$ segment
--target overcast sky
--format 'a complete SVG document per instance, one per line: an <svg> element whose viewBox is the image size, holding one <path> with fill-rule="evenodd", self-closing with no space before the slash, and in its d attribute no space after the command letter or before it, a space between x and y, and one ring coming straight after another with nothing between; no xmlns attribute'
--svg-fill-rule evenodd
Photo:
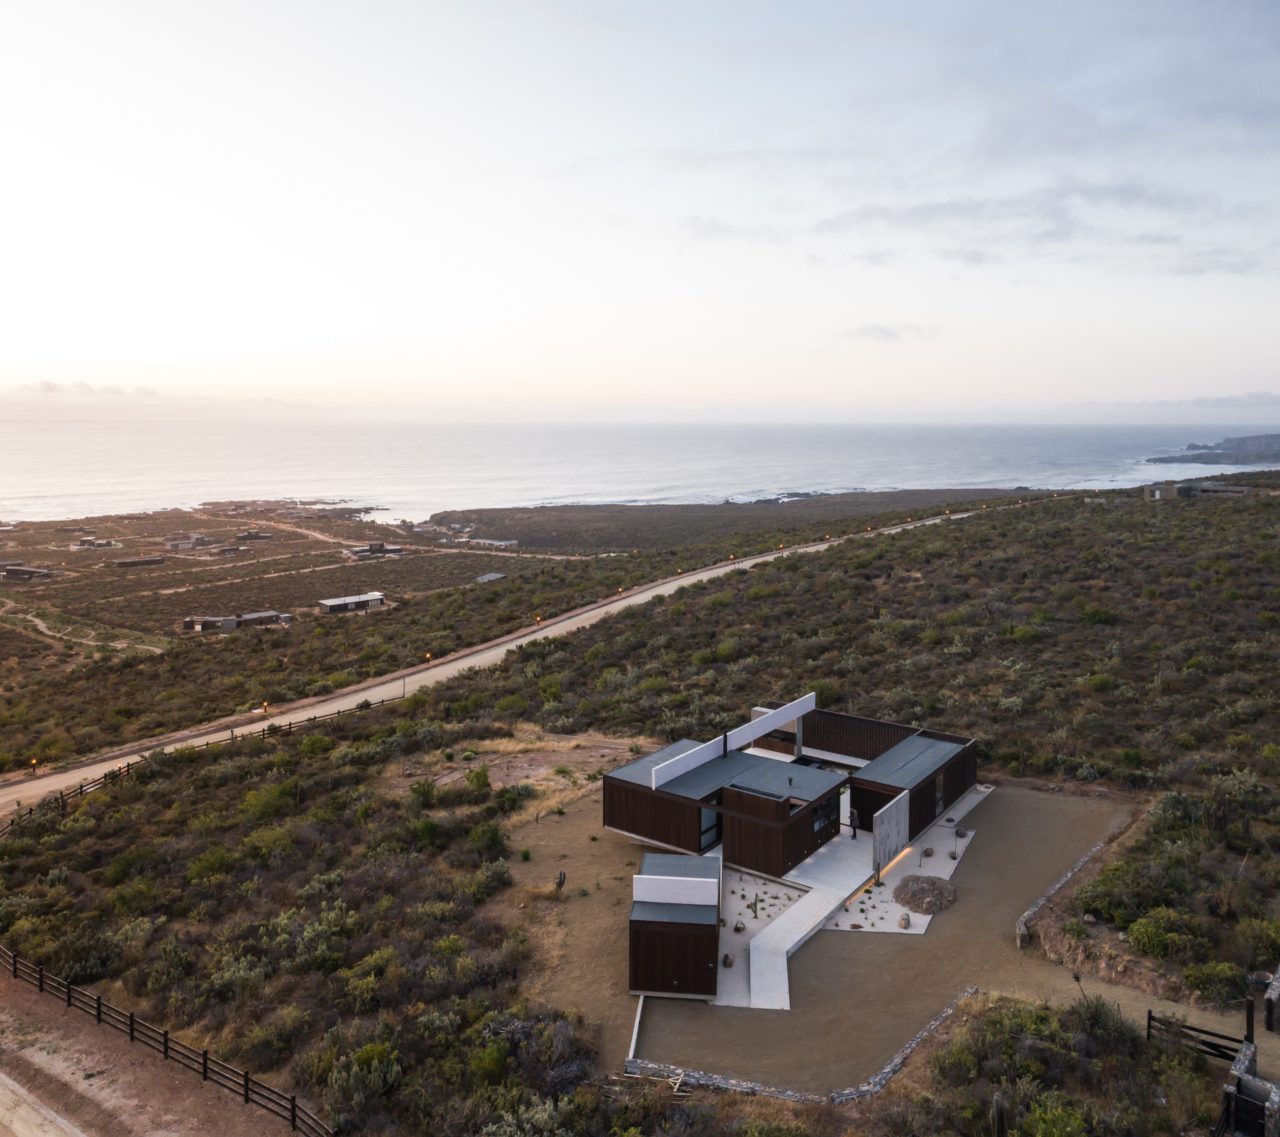
<svg viewBox="0 0 1280 1137"><path fill-rule="evenodd" d="M37 2L0 9L0 388L55 403L74 397L61 385L144 387L165 396L269 397L467 417L748 418L898 419L1091 417L1113 401L1122 417L1250 421L1193 408L1280 406L1280 5L1259 2L857 3L451 1Z"/></svg>

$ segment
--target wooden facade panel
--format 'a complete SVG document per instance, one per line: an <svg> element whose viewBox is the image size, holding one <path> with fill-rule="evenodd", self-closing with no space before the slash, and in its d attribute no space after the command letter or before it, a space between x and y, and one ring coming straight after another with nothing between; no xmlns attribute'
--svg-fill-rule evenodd
<svg viewBox="0 0 1280 1137"><path fill-rule="evenodd" d="M780 878L839 833L839 788L792 813L790 801L766 797L727 787L723 797L724 863Z"/></svg>
<svg viewBox="0 0 1280 1137"><path fill-rule="evenodd" d="M858 829L868 832L872 830L874 814L892 801L899 791L882 791L854 783L850 789L850 807L857 812Z"/></svg>
<svg viewBox="0 0 1280 1137"><path fill-rule="evenodd" d="M967 747L946 767L944 776L945 784L946 804L949 808L953 804L977 782L977 757L972 747Z"/></svg>
<svg viewBox="0 0 1280 1137"><path fill-rule="evenodd" d="M630 926L630 989L635 992L661 992L670 994L713 997L716 993L719 928L715 925L706 925L631 921Z"/></svg>
<svg viewBox="0 0 1280 1137"><path fill-rule="evenodd" d="M722 796L723 816L723 857L725 862L772 876L781 876L785 859L785 830L788 808L786 801L759 796L733 787L726 787Z"/></svg>
<svg viewBox="0 0 1280 1137"><path fill-rule="evenodd" d="M698 803L659 793L642 786L606 776L603 787L603 825L661 844L695 853L699 852L700 807Z"/></svg>
<svg viewBox="0 0 1280 1137"><path fill-rule="evenodd" d="M801 729L805 746L870 761L917 732L915 727L860 718L832 711L814 710L801 719Z"/></svg>

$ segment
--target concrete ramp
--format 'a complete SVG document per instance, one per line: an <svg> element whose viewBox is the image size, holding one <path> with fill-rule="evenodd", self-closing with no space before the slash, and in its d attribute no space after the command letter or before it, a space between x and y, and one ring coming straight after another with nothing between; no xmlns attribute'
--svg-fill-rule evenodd
<svg viewBox="0 0 1280 1137"><path fill-rule="evenodd" d="M751 940L749 948L750 1006L756 1009L790 1009L789 992L788 957L812 936L843 903L846 894L814 888L789 907L766 928Z"/></svg>

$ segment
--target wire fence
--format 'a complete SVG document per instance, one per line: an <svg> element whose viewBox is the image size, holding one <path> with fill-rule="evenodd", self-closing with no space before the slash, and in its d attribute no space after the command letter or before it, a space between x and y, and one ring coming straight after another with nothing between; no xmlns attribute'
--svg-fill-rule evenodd
<svg viewBox="0 0 1280 1137"><path fill-rule="evenodd" d="M0 840L4 839L35 816L53 813L65 814L69 804L90 793L127 777L131 771L149 760L155 754L162 754L184 749L203 750L216 746L292 733L295 727L300 728L368 710L405 699L407 695L395 695L375 701L364 700L352 707L282 723L272 722L263 727L246 730L232 729L227 737L207 739L196 743L179 743L166 748L158 748L150 754L141 754L93 779L83 781L70 789L55 791L42 798L32 806L14 811L8 819L0 824Z"/></svg>
<svg viewBox="0 0 1280 1137"><path fill-rule="evenodd" d="M197 1049L155 1026L103 1000L101 996L76 986L19 957L15 952L0 945L0 965L13 979L27 983L71 1008L92 1016L96 1022L125 1034L131 1043L138 1043L161 1054L163 1058L240 1097L244 1103L254 1105L290 1123L291 1129L308 1137L333 1137L332 1129L298 1101L296 1095L287 1095L254 1077L249 1073L211 1056L207 1049Z"/></svg>

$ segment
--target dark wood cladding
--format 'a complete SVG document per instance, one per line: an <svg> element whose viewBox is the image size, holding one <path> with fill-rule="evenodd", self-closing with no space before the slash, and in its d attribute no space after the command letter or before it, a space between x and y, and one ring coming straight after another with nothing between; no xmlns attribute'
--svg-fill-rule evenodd
<svg viewBox="0 0 1280 1137"><path fill-rule="evenodd" d="M718 925L707 925L630 921L630 990L634 992L658 992L679 995L711 997L717 993Z"/></svg>
<svg viewBox="0 0 1280 1137"><path fill-rule="evenodd" d="M603 822L605 826L661 844L695 853L699 852L700 803L663 793L624 780L606 776L603 780Z"/></svg>
<svg viewBox="0 0 1280 1137"><path fill-rule="evenodd" d="M935 778L940 774L943 780L942 814L976 783L977 769L976 755L972 746L968 746L957 754L940 770L911 789L909 812L909 835L912 840L939 817ZM863 789L856 784L852 792L856 795Z"/></svg>
<svg viewBox="0 0 1280 1137"><path fill-rule="evenodd" d="M788 803L784 800L765 797L729 786L723 792L723 858L726 863L776 876L782 875L785 859L785 828L788 817Z"/></svg>
<svg viewBox="0 0 1280 1137"><path fill-rule="evenodd" d="M882 790L854 782L850 788L850 807L857 812L858 830L871 832L875 813L891 802L900 791Z"/></svg>
<svg viewBox="0 0 1280 1137"><path fill-rule="evenodd" d="M790 801L755 794L730 786L723 791L723 858L725 863L774 877L781 877L839 833L839 787L792 813ZM827 818L818 828L814 827L815 815Z"/></svg>
<svg viewBox="0 0 1280 1137"><path fill-rule="evenodd" d="M800 719L804 746L870 761L917 732L914 727L868 719L830 711L814 710Z"/></svg>

